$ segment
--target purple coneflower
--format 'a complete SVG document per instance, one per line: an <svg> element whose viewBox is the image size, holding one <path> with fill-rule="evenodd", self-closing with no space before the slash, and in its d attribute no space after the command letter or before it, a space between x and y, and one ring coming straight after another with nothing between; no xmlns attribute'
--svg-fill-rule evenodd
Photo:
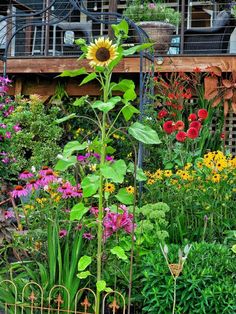
<svg viewBox="0 0 236 314"><path fill-rule="evenodd" d="M63 229L62 228L59 232L59 236L60 238L64 238L67 234L67 230Z"/></svg>
<svg viewBox="0 0 236 314"><path fill-rule="evenodd" d="M95 237L90 233L88 232L83 234L83 238L88 239L86 240L91 240Z"/></svg>
<svg viewBox="0 0 236 314"><path fill-rule="evenodd" d="M5 211L4 215L5 219L8 219L16 217L14 216L14 212L12 211L6 210L8 211Z"/></svg>
<svg viewBox="0 0 236 314"><path fill-rule="evenodd" d="M41 186L41 182L34 179L30 180L26 186L27 189L32 190L36 190L40 188Z"/></svg>
<svg viewBox="0 0 236 314"><path fill-rule="evenodd" d="M15 198L19 197L19 198L23 196L27 196L29 194L29 190L20 185L17 185L13 191L11 193L12 197Z"/></svg>
<svg viewBox="0 0 236 314"><path fill-rule="evenodd" d="M31 178L35 175L27 170L26 170L24 171L19 175L19 179L26 179Z"/></svg>
<svg viewBox="0 0 236 314"><path fill-rule="evenodd" d="M20 128L19 124L17 124L13 126L13 130L17 133L17 132L21 131L21 126Z"/></svg>

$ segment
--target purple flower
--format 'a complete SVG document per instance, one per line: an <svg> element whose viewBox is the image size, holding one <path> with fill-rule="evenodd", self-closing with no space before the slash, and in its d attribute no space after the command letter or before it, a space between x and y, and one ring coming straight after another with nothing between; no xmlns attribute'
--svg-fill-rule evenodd
<svg viewBox="0 0 236 314"><path fill-rule="evenodd" d="M156 5L153 3L149 3L148 6L149 10L150 8L151 10L156 8Z"/></svg>
<svg viewBox="0 0 236 314"><path fill-rule="evenodd" d="M91 240L95 237L90 233L88 232L83 234L83 238L88 239L86 240Z"/></svg>
<svg viewBox="0 0 236 314"><path fill-rule="evenodd" d="M85 162L87 158L87 157L82 155L78 155L77 158L78 161L81 162Z"/></svg>
<svg viewBox="0 0 236 314"><path fill-rule="evenodd" d="M17 185L13 191L11 193L12 197L15 198L19 197L19 198L23 196L27 196L28 195L30 191L22 186L21 185Z"/></svg>
<svg viewBox="0 0 236 314"><path fill-rule="evenodd" d="M19 124L17 124L13 126L13 130L17 133L17 132L21 131L21 126L20 128Z"/></svg>
<svg viewBox="0 0 236 314"><path fill-rule="evenodd" d="M35 175L34 174L26 170L24 171L19 175L19 179L26 179L31 178Z"/></svg>
<svg viewBox="0 0 236 314"><path fill-rule="evenodd" d="M93 155L96 159L100 160L100 154L96 153L93 153Z"/></svg>
<svg viewBox="0 0 236 314"><path fill-rule="evenodd" d="M114 162L114 157L110 156L106 156L106 161L113 162Z"/></svg>
<svg viewBox="0 0 236 314"><path fill-rule="evenodd" d="M63 229L62 228L59 232L59 236L60 238L64 238L67 234L67 230Z"/></svg>
<svg viewBox="0 0 236 314"><path fill-rule="evenodd" d="M8 219L16 217L14 216L14 212L12 211L6 210L8 211L5 211L4 215L5 219Z"/></svg>
<svg viewBox="0 0 236 314"><path fill-rule="evenodd" d="M98 211L99 213L98 207L96 207L92 206L92 208L91 206L89 210L90 212L90 213L96 217L98 217Z"/></svg>
<svg viewBox="0 0 236 314"><path fill-rule="evenodd" d="M6 138L10 139L11 137L11 132L7 131L5 135Z"/></svg>
<svg viewBox="0 0 236 314"><path fill-rule="evenodd" d="M76 185L78 186L72 186L68 181L63 184L56 190L61 193L62 193L62 198L65 199L77 197L82 197L82 190L80 184Z"/></svg>
<svg viewBox="0 0 236 314"><path fill-rule="evenodd" d="M33 179L29 181L30 182L26 184L26 188L30 190L38 190L41 186L41 182L34 179Z"/></svg>
<svg viewBox="0 0 236 314"><path fill-rule="evenodd" d="M6 127L7 129L7 125L2 123L1 122L0 127L5 129Z"/></svg>
<svg viewBox="0 0 236 314"><path fill-rule="evenodd" d="M8 164L10 162L10 158L6 157L2 159L2 161L4 164Z"/></svg>

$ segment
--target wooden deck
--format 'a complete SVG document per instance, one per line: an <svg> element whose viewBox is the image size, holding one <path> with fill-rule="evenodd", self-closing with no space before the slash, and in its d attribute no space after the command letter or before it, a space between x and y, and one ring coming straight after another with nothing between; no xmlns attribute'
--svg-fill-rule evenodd
<svg viewBox="0 0 236 314"><path fill-rule="evenodd" d="M15 83L11 91L12 94L21 93L25 95L36 93L49 96L54 94L56 84L56 80L52 80L53 77L65 70L70 70L83 67L85 67L90 73L91 69L86 59L78 62L77 58L69 57L45 57L43 58L9 58L7 64L7 72L11 77L14 76L14 81ZM192 72L195 67L202 68L202 71L207 71L207 66L220 66L224 72L230 72L236 69L236 56L232 55L210 56L199 56L195 55L189 56L166 56L162 58L156 58L155 65L155 72ZM121 63L115 68L114 72L117 75L123 74L132 75L137 78L140 71L140 59L137 57L124 58ZM78 80L68 80L66 89L69 95L74 96L78 96L87 94L94 95L99 95L99 88L94 82L85 86L79 87ZM149 71L148 60L144 63L144 70ZM0 65L3 69L3 64L1 60ZM40 76L40 80L35 78ZM28 79L30 75L30 80Z"/></svg>

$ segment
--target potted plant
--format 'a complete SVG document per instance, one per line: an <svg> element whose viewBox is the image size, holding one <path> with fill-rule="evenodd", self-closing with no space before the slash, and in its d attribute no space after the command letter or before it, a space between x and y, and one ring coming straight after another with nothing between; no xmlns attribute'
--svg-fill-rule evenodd
<svg viewBox="0 0 236 314"><path fill-rule="evenodd" d="M165 5L165 4L153 1L141 0L133 0L130 4L128 3L127 8L123 13L124 16L132 20L146 32L150 39L150 40L154 42L154 48L158 53L163 54L167 53L171 40L171 36L180 22L181 13L172 8Z"/></svg>

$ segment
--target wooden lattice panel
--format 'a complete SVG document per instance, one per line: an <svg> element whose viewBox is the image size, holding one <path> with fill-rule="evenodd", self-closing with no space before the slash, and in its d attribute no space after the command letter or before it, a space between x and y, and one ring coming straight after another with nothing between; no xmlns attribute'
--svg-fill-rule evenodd
<svg viewBox="0 0 236 314"><path fill-rule="evenodd" d="M226 148L230 150L233 155L236 155L236 115L232 112L230 112L226 118L226 124L225 129L227 138L226 139Z"/></svg>

